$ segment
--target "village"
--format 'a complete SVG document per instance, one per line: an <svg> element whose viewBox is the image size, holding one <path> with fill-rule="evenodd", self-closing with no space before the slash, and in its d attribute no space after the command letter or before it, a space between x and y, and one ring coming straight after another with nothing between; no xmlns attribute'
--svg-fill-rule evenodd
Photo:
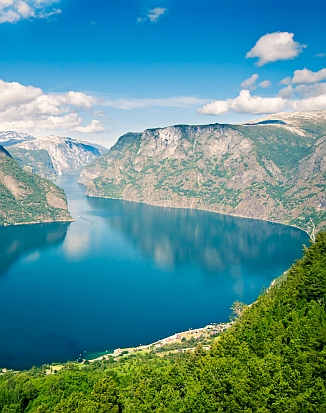
<svg viewBox="0 0 326 413"><path fill-rule="evenodd" d="M113 357L114 359L134 353L138 352L142 352L146 353L151 352L155 352L158 350L163 349L167 346L173 344L183 344L182 348L175 349L175 350L167 348L167 351L178 351L182 352L187 351L194 351L197 346L190 346L190 344L199 338L204 341L218 335L229 328L234 322L227 322L229 323L210 324L202 328L190 329L187 331L176 333L170 336L147 345L141 345L136 347L124 348L118 348L113 351L113 353L106 353L96 358L87 360L89 362L101 361ZM208 350L210 349L210 345L204 345L202 349ZM85 358L84 362L86 362Z"/></svg>

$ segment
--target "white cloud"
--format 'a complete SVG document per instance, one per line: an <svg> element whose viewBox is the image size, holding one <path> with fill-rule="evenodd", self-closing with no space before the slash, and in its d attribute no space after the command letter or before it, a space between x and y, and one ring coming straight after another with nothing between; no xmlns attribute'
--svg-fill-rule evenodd
<svg viewBox="0 0 326 413"><path fill-rule="evenodd" d="M274 62L280 60L289 60L294 58L299 55L306 46L294 41L293 38L294 34L287 32L277 32L273 33L269 33L263 36L259 39L254 47L246 54L246 58L251 58L258 57L259 59L256 65L258 66L262 66L268 63Z"/></svg>
<svg viewBox="0 0 326 413"><path fill-rule="evenodd" d="M305 68L303 69L294 71L294 75L292 80L291 83L296 84L315 83L326 79L326 68L322 69L317 72L313 72L310 70Z"/></svg>
<svg viewBox="0 0 326 413"><path fill-rule="evenodd" d="M15 23L22 19L35 18L46 18L52 15L61 13L61 9L52 9L51 11L47 11L48 7L55 3L57 3L61 0L0 0L0 23Z"/></svg>
<svg viewBox="0 0 326 413"><path fill-rule="evenodd" d="M279 91L277 96L281 97L285 99L289 99L294 97L295 95L295 91L291 84L288 86L284 88Z"/></svg>
<svg viewBox="0 0 326 413"><path fill-rule="evenodd" d="M80 92L71 91L64 93L44 93L42 89L31 86L25 86L15 82L10 83L0 80L0 130L15 130L24 132L29 131L41 132L47 130L59 130L86 132L97 132L104 131L105 128L100 121L92 120L89 125L83 126L83 119L78 113L84 111L92 112L93 106L102 104L102 101L93 97Z"/></svg>
<svg viewBox="0 0 326 413"><path fill-rule="evenodd" d="M324 96L326 96L326 83L318 83L314 84L308 85L303 84L295 87L289 85L279 91L277 96L279 96L285 99L288 99L288 106L291 108L296 108L296 110L303 110L308 111L326 108L326 105L324 105Z"/></svg>
<svg viewBox="0 0 326 413"><path fill-rule="evenodd" d="M292 79L292 78L288 76L289 77L284 78L280 83L285 85L289 85L291 83Z"/></svg>
<svg viewBox="0 0 326 413"><path fill-rule="evenodd" d="M232 99L229 99L226 101L219 100L205 105L197 110L197 113L201 115L220 115L226 113L231 110L229 102Z"/></svg>
<svg viewBox="0 0 326 413"><path fill-rule="evenodd" d="M326 53L319 53L314 56L317 57L321 58L326 56Z"/></svg>
<svg viewBox="0 0 326 413"><path fill-rule="evenodd" d="M326 109L326 82L310 84L302 84L295 86L291 84L281 89L276 96L269 97L253 96L252 97L249 90L242 90L238 97L232 99L220 100L207 104L197 110L197 113L201 115L220 115L232 111L243 114L269 114L278 112L283 110L302 111L310 111L322 109Z"/></svg>
<svg viewBox="0 0 326 413"><path fill-rule="evenodd" d="M306 98L317 97L321 95L326 94L326 84L324 81L323 83L319 83L308 85L300 85L296 86L294 90L297 95L301 98L305 99Z"/></svg>
<svg viewBox="0 0 326 413"><path fill-rule="evenodd" d="M253 74L251 77L245 80L240 84L241 88L246 89L252 89L256 88L256 87L255 83L259 76L257 75L259 74Z"/></svg>
<svg viewBox="0 0 326 413"><path fill-rule="evenodd" d="M307 98L298 100L291 101L289 102L289 106L295 111L310 111L324 109L326 108L326 93L321 95Z"/></svg>
<svg viewBox="0 0 326 413"><path fill-rule="evenodd" d="M157 8L150 9L147 15L147 16L151 22L157 22L159 18L165 14L167 9L165 8L159 7L155 7Z"/></svg>
<svg viewBox="0 0 326 413"><path fill-rule="evenodd" d="M175 96L177 97L163 98L147 98L141 99L123 98L112 100L106 100L103 105L117 108L126 110L137 109L147 107L188 107L203 104L208 102L208 100L190 96Z"/></svg>
<svg viewBox="0 0 326 413"><path fill-rule="evenodd" d="M49 131L59 130L68 131L73 131L75 127L82 124L82 118L75 113L71 113L63 116L54 116L50 115L46 116L28 116L18 119L11 119L3 120L0 114L0 130L14 130L20 132L27 132L25 131L40 133L40 132Z"/></svg>
<svg viewBox="0 0 326 413"><path fill-rule="evenodd" d="M36 88L32 86L24 86L16 82L9 83L4 81L0 79L0 111L2 111L6 108L10 107L14 105L20 105L31 101L37 98L43 94L42 90L40 88Z"/></svg>
<svg viewBox="0 0 326 413"><path fill-rule="evenodd" d="M288 85L289 84L310 84L319 82L326 79L326 68L320 70L316 72L314 72L306 68L303 69L294 71L294 75L293 78L289 77L289 76L283 79L283 80L279 83Z"/></svg>
<svg viewBox="0 0 326 413"><path fill-rule="evenodd" d="M92 120L90 124L86 126L79 126L74 128L74 131L88 133L104 132L106 129L105 127L100 121L96 120Z"/></svg>
<svg viewBox="0 0 326 413"><path fill-rule="evenodd" d="M206 105L196 111L201 115L218 115L232 111L236 113L247 114L265 114L274 113L283 110L287 104L287 100L282 98L278 96L265 98L260 96L251 96L250 91L248 90L242 90L237 98L232 99L228 99L224 101L216 101Z"/></svg>
<svg viewBox="0 0 326 413"><path fill-rule="evenodd" d="M267 80L260 82L259 86L262 88L267 88L271 86L271 81Z"/></svg>
<svg viewBox="0 0 326 413"><path fill-rule="evenodd" d="M167 12L167 8L159 7L155 7L155 8L147 10L144 17L139 17L137 20L139 23L144 22L149 20L151 22L156 23L160 17L164 15Z"/></svg>

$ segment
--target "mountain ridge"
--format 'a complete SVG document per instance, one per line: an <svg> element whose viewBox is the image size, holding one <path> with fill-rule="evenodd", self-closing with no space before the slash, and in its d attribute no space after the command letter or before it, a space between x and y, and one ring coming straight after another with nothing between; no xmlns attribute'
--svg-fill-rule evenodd
<svg viewBox="0 0 326 413"><path fill-rule="evenodd" d="M326 120L326 111L318 111L322 116L312 116L314 122L304 123L305 114L296 114L296 123L292 123L286 118L286 126L270 124L223 125L215 124L199 126L178 125L169 127L146 130L142 133L129 133L121 137L118 141L104 156L100 157L83 169L79 182L87 186L86 195L114 198L146 203L159 206L194 208L233 215L266 220L296 226L312 233L313 227L320 229L326 226L325 188L326 170ZM298 119L302 119L299 126Z"/></svg>
<svg viewBox="0 0 326 413"><path fill-rule="evenodd" d="M0 144L5 145L8 151L26 171L35 173L44 178L52 178L63 175L78 175L83 167L106 152L107 148L95 143L77 140L69 137L64 137L53 135L42 137L36 137L26 134L9 131L7 132L0 132Z"/></svg>

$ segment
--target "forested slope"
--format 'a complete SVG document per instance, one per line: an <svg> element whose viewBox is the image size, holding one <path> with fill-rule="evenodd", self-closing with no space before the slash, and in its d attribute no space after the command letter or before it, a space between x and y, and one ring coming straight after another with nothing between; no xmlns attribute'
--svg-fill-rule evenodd
<svg viewBox="0 0 326 413"><path fill-rule="evenodd" d="M20 166L2 146L0 146L0 226L28 223L62 221L72 221L68 208L66 197L64 191L51 182L36 175L22 170Z"/></svg>
<svg viewBox="0 0 326 413"><path fill-rule="evenodd" d="M149 412L171 413L252 412L280 412L302 413L306 412L325 413L326 407L326 233L320 233L315 242L305 253L303 258L289 270L287 280L262 294L256 302L244 310L240 318L228 331L215 340L210 351L206 352L199 346L196 351L186 354L173 354L161 357L154 354L129 356L118 361L105 361L84 365L68 363L62 371L45 376L45 368L35 369L21 373L9 372L0 376L0 408L2 412L126 412L130 413Z"/></svg>

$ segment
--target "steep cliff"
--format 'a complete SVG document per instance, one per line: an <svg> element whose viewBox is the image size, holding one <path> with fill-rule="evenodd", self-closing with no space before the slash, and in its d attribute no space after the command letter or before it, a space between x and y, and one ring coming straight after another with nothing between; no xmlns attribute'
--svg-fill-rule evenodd
<svg viewBox="0 0 326 413"><path fill-rule="evenodd" d="M29 150L15 146L6 147L9 152L13 157L25 171L34 173L44 178L52 179L56 177L57 173L55 169L51 158L47 150L43 149L35 150Z"/></svg>
<svg viewBox="0 0 326 413"><path fill-rule="evenodd" d="M63 190L52 183L34 174L23 171L18 164L4 148L0 145L0 226L17 224L41 222L68 221L73 221L68 211L66 197Z"/></svg>
<svg viewBox="0 0 326 413"><path fill-rule="evenodd" d="M35 137L26 134L13 132L0 132L0 142L17 161L24 170L35 173L46 178L53 178L57 176L68 174L73 175L79 174L82 168L99 156L105 153L107 149L100 145L87 142L78 141L74 139L56 136L40 137Z"/></svg>
<svg viewBox="0 0 326 413"><path fill-rule="evenodd" d="M324 133L326 126L325 116L326 111L319 111L307 121L307 114L297 114L289 120L284 113L285 120L280 119L280 114L245 125L221 125L191 126L181 125L164 128L147 130L143 133L130 133L122 136L107 154L95 160L82 171L79 181L87 186L87 195L94 196L117 198L163 206L198 208L228 214L274 221L298 226L311 232L314 224L318 230L326 225L326 202L325 193L326 171L326 137Z"/></svg>

